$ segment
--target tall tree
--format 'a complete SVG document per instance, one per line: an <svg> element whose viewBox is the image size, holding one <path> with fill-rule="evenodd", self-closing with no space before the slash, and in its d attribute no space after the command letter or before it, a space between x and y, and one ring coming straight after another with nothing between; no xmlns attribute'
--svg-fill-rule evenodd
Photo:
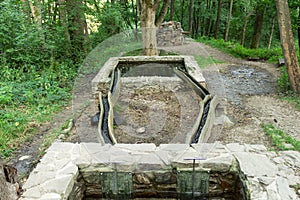
<svg viewBox="0 0 300 200"><path fill-rule="evenodd" d="M258 3L256 10L256 16L255 20L254 31L252 39L251 48L254 49L258 48L261 36L263 26L263 22L265 10L265 6L264 3Z"/></svg>
<svg viewBox="0 0 300 200"><path fill-rule="evenodd" d="M277 11L278 23L280 31L281 43L283 54L285 58L285 62L287 69L288 74L290 83L293 90L295 92L300 95L300 71L294 43L294 39L291 25L290 14L287 0L275 0L276 4Z"/></svg>
<svg viewBox="0 0 300 200"><path fill-rule="evenodd" d="M245 43L246 32L248 21L250 17L252 14L253 13L248 13L245 17L244 19L242 31L241 44L243 47Z"/></svg>
<svg viewBox="0 0 300 200"><path fill-rule="evenodd" d="M66 0L66 6L68 15L69 27L70 38L72 46L72 51L73 57L75 60L80 56L80 52L86 54L88 50L88 46L87 46L89 39L89 35L87 31L87 25L82 0Z"/></svg>
<svg viewBox="0 0 300 200"><path fill-rule="evenodd" d="M173 21L173 19L175 11L175 0L171 0L170 5L170 15L169 20L172 21Z"/></svg>
<svg viewBox="0 0 300 200"><path fill-rule="evenodd" d="M217 39L218 39L218 35L220 23L221 14L222 0L218 0L217 16L214 30L214 38Z"/></svg>
<svg viewBox="0 0 300 200"><path fill-rule="evenodd" d="M40 0L33 0L35 1L27 0L22 1L25 3L28 3L30 8L31 13L31 17L32 17L35 24L39 32L39 36L41 40L42 41L44 42L45 40L43 32L42 19L42 4Z"/></svg>
<svg viewBox="0 0 300 200"><path fill-rule="evenodd" d="M194 0L190 0L189 9L189 31L191 35L193 31L193 29L192 31L193 27L193 20L194 6Z"/></svg>
<svg viewBox="0 0 300 200"><path fill-rule="evenodd" d="M163 1L163 5L160 12L158 16L158 20L156 22L156 13L158 9L161 2L161 0L138 0L137 2L139 10L140 23L142 31L143 48L145 56L153 56L158 55L156 33L157 28L156 25L160 25L166 13L166 9L168 8L169 4L169 0L165 0Z"/></svg>
<svg viewBox="0 0 300 200"><path fill-rule="evenodd" d="M66 1L64 0L58 0L59 17L60 21L61 27L64 33L65 39L67 42L67 46L65 46L65 51L68 55L69 54L70 48L71 43L70 36L68 29L68 24L66 8Z"/></svg>
<svg viewBox="0 0 300 200"><path fill-rule="evenodd" d="M276 15L275 15L272 20L272 23L270 33L269 41L268 45L268 49L272 48L271 47L271 45L273 37L275 24Z"/></svg>
<svg viewBox="0 0 300 200"><path fill-rule="evenodd" d="M299 54L300 56L300 4L299 2L298 9L298 15L297 24L298 22L297 26L298 40Z"/></svg>
<svg viewBox="0 0 300 200"><path fill-rule="evenodd" d="M232 13L233 4L233 0L230 0L229 9L227 21L225 36L224 40L227 41L228 41L229 33L231 19Z"/></svg>

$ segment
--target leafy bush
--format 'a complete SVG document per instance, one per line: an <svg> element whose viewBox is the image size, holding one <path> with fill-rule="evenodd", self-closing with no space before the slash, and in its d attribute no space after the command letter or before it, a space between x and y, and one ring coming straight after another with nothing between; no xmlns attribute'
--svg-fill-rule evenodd
<svg viewBox="0 0 300 200"><path fill-rule="evenodd" d="M236 57L244 59L251 58L256 58L260 60L264 60L272 62L277 62L280 57L282 57L282 55L281 48L265 49L249 49L244 47L238 43L233 42L229 41L227 42L222 39L218 39L218 40L211 38L206 37L202 37L197 40L198 41L204 43L221 50L222 51L230 54Z"/></svg>
<svg viewBox="0 0 300 200"><path fill-rule="evenodd" d="M23 14L22 5L19 1L11 0L5 0L0 2L0 69L1 73L0 80L0 154L2 158L9 156L17 146L32 136L39 124L49 119L52 114L64 106L69 102L74 79L77 73L77 67L64 53L64 43L58 35L54 34L49 30L45 29L43 34L48 40L44 40L41 36L41 33L30 20ZM62 46L57 45L58 43Z"/></svg>
<svg viewBox="0 0 300 200"><path fill-rule="evenodd" d="M290 93L291 91L291 86L289 80L288 74L285 66L284 65L281 69L281 74L277 81L278 85L278 89L280 93Z"/></svg>

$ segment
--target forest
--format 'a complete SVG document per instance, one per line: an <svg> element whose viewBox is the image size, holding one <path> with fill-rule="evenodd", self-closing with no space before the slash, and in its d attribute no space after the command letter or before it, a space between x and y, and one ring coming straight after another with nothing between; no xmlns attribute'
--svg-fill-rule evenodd
<svg viewBox="0 0 300 200"><path fill-rule="evenodd" d="M38 127L43 123L50 120L54 113L65 107L69 106L72 95L73 84L83 60L98 45L117 34L128 32L138 33L141 26L140 9L142 4L150 0L12 0L0 0L0 69L1 73L0 80L0 153L3 158L10 156L19 145L28 140L35 134ZM255 58L269 62L278 62L278 59L283 57L281 48L280 31L277 18L276 4L274 0L242 0L238 1L228 0L156 0L155 5L155 11L156 19L155 26L159 26L162 21L177 21L181 23L186 35L200 42L206 43L241 58ZM290 19L298 57L300 45L300 0L288 0ZM278 83L281 88L279 92L289 95L293 95L286 70L283 70L283 74Z"/></svg>

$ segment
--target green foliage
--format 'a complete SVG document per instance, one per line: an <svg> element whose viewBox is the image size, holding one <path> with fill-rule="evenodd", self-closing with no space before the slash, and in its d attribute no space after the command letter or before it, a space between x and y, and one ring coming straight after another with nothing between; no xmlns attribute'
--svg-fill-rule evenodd
<svg viewBox="0 0 300 200"><path fill-rule="evenodd" d="M131 27L131 21L137 16L133 16L131 12L123 6L120 4L112 4L108 2L106 2L96 15L99 24L98 29L97 31L91 34L91 38L94 44L98 44L98 43L103 41L109 37L124 31Z"/></svg>
<svg viewBox="0 0 300 200"><path fill-rule="evenodd" d="M288 74L285 66L284 65L281 69L281 74L277 81L278 85L278 88L279 92L284 94L285 93L291 93L292 90L291 87L289 80Z"/></svg>
<svg viewBox="0 0 300 200"><path fill-rule="evenodd" d="M293 150L300 151L300 141L296 140L271 124L263 124L262 126L266 134L270 136L272 141L275 146L276 149L281 150ZM286 145L289 144L289 146Z"/></svg>
<svg viewBox="0 0 300 200"><path fill-rule="evenodd" d="M281 69L281 74L277 81L278 85L278 89L279 95L282 99L287 101L292 104L294 104L297 109L300 110L300 97L293 92L291 88L291 86L289 80L288 74L285 66L284 65Z"/></svg>
<svg viewBox="0 0 300 200"><path fill-rule="evenodd" d="M1 81L0 84L0 152L3 157L9 156L12 151L23 141L24 141L34 133L36 125L48 120L52 114L64 106L66 106L70 99L71 95L72 83L76 73L73 69L66 65L61 64L56 66L51 67L41 73L33 72L23 77L22 76L22 81Z"/></svg>
<svg viewBox="0 0 300 200"><path fill-rule="evenodd" d="M282 57L282 55L281 48L265 49L259 48L261 49L249 49L244 47L237 43L228 41L229 42L227 42L222 39L218 39L218 40L211 38L205 37L201 37L196 40L203 43L204 43L221 50L222 51L230 54L236 57L244 59L251 58L256 58L260 60L263 60L271 62L277 62L280 57Z"/></svg>
<svg viewBox="0 0 300 200"><path fill-rule="evenodd" d="M73 81L77 73L77 68L67 56L63 50L66 43L63 39L49 30L45 29L41 31L25 16L21 2L14 0L5 0L0 3L0 69L1 73L0 80L0 155L4 158L8 156L23 142L32 136L39 125L50 118L52 114L67 104L70 99ZM58 31L59 27L57 26L56 33L63 34ZM62 46L57 45L58 43Z"/></svg>

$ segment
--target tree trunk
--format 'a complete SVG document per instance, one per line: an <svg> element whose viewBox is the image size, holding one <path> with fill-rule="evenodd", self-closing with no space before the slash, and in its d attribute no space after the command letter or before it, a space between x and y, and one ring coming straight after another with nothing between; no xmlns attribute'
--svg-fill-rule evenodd
<svg viewBox="0 0 300 200"><path fill-rule="evenodd" d="M292 29L291 26L291 22L290 17L289 8L287 0L275 0L277 9L278 22L280 31L281 43L283 54L284 56L290 83L293 90L295 92L299 95L300 93L300 73L298 60L297 58Z"/></svg>
<svg viewBox="0 0 300 200"><path fill-rule="evenodd" d="M175 0L171 0L170 5L170 16L169 20L172 21L173 21L173 19L175 11Z"/></svg>
<svg viewBox="0 0 300 200"><path fill-rule="evenodd" d="M185 1L183 0L181 2L181 16L180 20L182 27L183 25L184 14L185 8L184 10L185 5Z"/></svg>
<svg viewBox="0 0 300 200"><path fill-rule="evenodd" d="M246 15L244 19L243 28L242 32L241 45L244 46L246 33L247 25L249 19L252 14L253 13L250 13Z"/></svg>
<svg viewBox="0 0 300 200"><path fill-rule="evenodd" d="M67 0L66 3L69 25L69 30L70 38L72 46L72 54L75 60L76 60L79 55L79 53L83 53L86 54L87 52L87 45L86 47L87 42L86 40L89 34L85 31L86 27L86 20L83 8L82 0Z"/></svg>
<svg viewBox="0 0 300 200"><path fill-rule="evenodd" d="M66 10L66 1L64 0L58 0L59 6L58 5L59 11L59 17L61 25L64 31L66 41L68 41L68 44L71 44L70 37L68 29L67 13ZM68 51L69 47L67 47L67 53Z"/></svg>
<svg viewBox="0 0 300 200"><path fill-rule="evenodd" d="M154 56L158 55L157 45L156 32L155 20L156 6L158 6L154 4L154 0L138 0L139 10L140 21L142 33L142 37L144 54L147 56Z"/></svg>
<svg viewBox="0 0 300 200"><path fill-rule="evenodd" d="M219 29L220 21L221 12L222 0L218 0L217 16L215 25L214 34L214 38L217 39L218 39L218 33Z"/></svg>
<svg viewBox="0 0 300 200"><path fill-rule="evenodd" d="M297 30L298 34L298 40L299 54L300 56L300 5L298 8L298 26Z"/></svg>
<svg viewBox="0 0 300 200"><path fill-rule="evenodd" d="M45 42L45 38L43 33L42 20L42 5L40 1L41 0L36 0L32 1L28 0L29 6L30 6L31 14L36 25L39 32L39 34L40 38L43 43Z"/></svg>
<svg viewBox="0 0 300 200"><path fill-rule="evenodd" d="M189 31L191 35L193 33L193 29L192 31L193 27L193 19L194 5L194 0L190 0L189 11Z"/></svg>
<svg viewBox="0 0 300 200"><path fill-rule="evenodd" d="M272 38L273 40L273 35L274 31L275 23L276 16L274 16L272 20L272 22L270 34L268 46L268 50L269 49L271 48Z"/></svg>
<svg viewBox="0 0 300 200"><path fill-rule="evenodd" d="M231 0L230 3L228 16L227 21L227 23L225 35L225 41L228 41L229 33L231 18L232 14L233 0Z"/></svg>
<svg viewBox="0 0 300 200"><path fill-rule="evenodd" d="M164 0L163 3L162 9L161 9L156 21L155 20L155 25L156 27L160 27L160 26L163 21L168 10L169 4L170 4L170 0Z"/></svg>
<svg viewBox="0 0 300 200"><path fill-rule="evenodd" d="M137 4L135 7L134 0L132 0L131 3L131 9L132 9L135 16L134 19L135 28L137 31L138 27L138 3L139 5L138 1L136 4Z"/></svg>
<svg viewBox="0 0 300 200"><path fill-rule="evenodd" d="M265 11L265 6L263 5L258 5L258 7L256 13L256 18L254 27L254 31L252 39L251 48L253 49L257 49L259 46L263 24L264 13Z"/></svg>

